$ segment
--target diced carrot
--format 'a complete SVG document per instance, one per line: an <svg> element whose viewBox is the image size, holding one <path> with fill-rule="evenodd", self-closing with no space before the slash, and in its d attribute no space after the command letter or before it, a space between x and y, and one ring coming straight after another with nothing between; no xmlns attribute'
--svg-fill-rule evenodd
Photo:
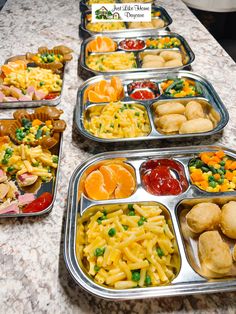
<svg viewBox="0 0 236 314"><path fill-rule="evenodd" d="M226 184L222 184L220 187L220 191L223 192L229 191L228 190L228 185Z"/></svg>
<svg viewBox="0 0 236 314"><path fill-rule="evenodd" d="M227 170L225 176L225 178L229 180L230 181L231 181L234 175L233 174L233 173Z"/></svg>
<svg viewBox="0 0 236 314"><path fill-rule="evenodd" d="M205 163L207 164L209 162L210 158L207 153L201 153L200 156L201 160Z"/></svg>
<svg viewBox="0 0 236 314"><path fill-rule="evenodd" d="M199 185L204 189L206 189L209 185L207 181L202 181L198 183L200 184Z"/></svg>
<svg viewBox="0 0 236 314"><path fill-rule="evenodd" d="M236 168L236 161L233 161L231 164L229 169L231 170L235 170Z"/></svg>
<svg viewBox="0 0 236 314"><path fill-rule="evenodd" d="M220 150L221 151L217 151L215 154L218 158L222 159L225 155L224 151Z"/></svg>
<svg viewBox="0 0 236 314"><path fill-rule="evenodd" d="M213 158L212 156L210 160L216 162L214 163L219 163L220 162L220 158L216 156L213 156Z"/></svg>
<svg viewBox="0 0 236 314"><path fill-rule="evenodd" d="M207 163L209 167L210 166L213 166L217 164L219 164L213 160L211 160Z"/></svg>
<svg viewBox="0 0 236 314"><path fill-rule="evenodd" d="M200 181L204 181L204 179L202 175L202 173L195 172L194 171L191 175L192 180L195 182L198 181L196 182Z"/></svg>
<svg viewBox="0 0 236 314"><path fill-rule="evenodd" d="M230 169L230 167L233 161L229 159L227 160L226 160L225 164L225 168L226 170Z"/></svg>
<svg viewBox="0 0 236 314"><path fill-rule="evenodd" d="M32 126L35 127L33 126L38 126L42 124L42 123L43 122L38 119L34 119L32 122Z"/></svg>
<svg viewBox="0 0 236 314"><path fill-rule="evenodd" d="M47 120L45 123L47 127L48 126L52 125L52 121L51 120Z"/></svg>
<svg viewBox="0 0 236 314"><path fill-rule="evenodd" d="M217 180L219 180L221 178L220 174L214 174L214 178Z"/></svg>

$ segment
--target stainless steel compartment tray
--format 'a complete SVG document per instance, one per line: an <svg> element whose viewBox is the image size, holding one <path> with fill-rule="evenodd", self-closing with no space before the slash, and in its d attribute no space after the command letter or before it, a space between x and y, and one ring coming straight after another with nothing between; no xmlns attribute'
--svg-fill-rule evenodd
<svg viewBox="0 0 236 314"><path fill-rule="evenodd" d="M63 134L61 134L60 137L59 141L56 145L56 146L52 148L53 153L57 155L58 155L58 166L55 172L55 178L51 180L52 181L46 183L42 183L40 187L37 191L36 193L36 197L39 197L42 193L46 192L50 192L53 196L52 202L51 203L47 208L42 211L33 213L29 213L9 214L10 213L4 214L0 214L0 219L5 218L9 218L28 217L32 217L41 216L51 212L52 209L56 198L57 189L59 180L59 176L60 166L62 151L63 138Z"/></svg>
<svg viewBox="0 0 236 314"><path fill-rule="evenodd" d="M101 33L106 36L113 35L119 35L122 31L123 35L125 32L125 36L130 32L133 30L128 28L120 30L115 31L97 32L86 29L86 16L90 14L91 14L91 10L87 10L87 11L82 13L81 16L81 23L79 26L79 33L81 38L87 38L91 36L100 34ZM152 10L156 11L160 11L161 15L160 17L164 20L165 24L166 25L162 28L146 29L134 29L140 34L138 35L143 34L146 32L150 33L148 34L154 33L158 30L165 29L172 23L172 19L164 8L160 6L158 6L152 5ZM86 11L84 10L89 9L92 7L88 7L83 0L80 3L81 12L82 11Z"/></svg>
<svg viewBox="0 0 236 314"><path fill-rule="evenodd" d="M67 213L64 252L65 262L69 271L76 282L83 288L92 294L107 299L120 300L181 295L203 293L219 292L236 290L236 280L233 278L230 279L208 280L202 277L194 271L189 262L181 232L180 227L177 207L182 200L190 199L209 199L224 198L236 200L236 192L218 193L210 193L202 191L190 183L190 179L188 169L188 164L191 158L196 157L200 152L224 150L227 155L236 159L236 152L228 148L217 146L192 146L167 149L163 149L139 150L102 153L92 157L77 167L72 176L70 181L68 194ZM93 205L103 205L133 203L143 203L146 202L156 202L166 207L170 214L179 250L181 261L181 266L180 271L175 279L167 286L163 286L144 288L138 288L118 290L96 284L82 269L77 260L75 249L77 222L77 218L81 216ZM127 163L133 167L135 171L137 183L137 191L127 199L116 199L100 201L93 201L82 194L80 199L78 196L78 187L81 178L85 170L96 163L113 158L125 158ZM157 159L160 158L169 158L179 162L183 165L189 186L187 190L180 195L157 196L147 193L142 186L140 174L140 167L142 163L150 159Z"/></svg>
<svg viewBox="0 0 236 314"><path fill-rule="evenodd" d="M0 102L0 109L12 109L27 108L31 108L43 106L57 106L61 101L61 97L64 87L64 78L66 70L67 65L66 63L62 69L61 77L62 81L62 86L61 90L60 95L56 97L53 99L48 99L50 100L45 99L41 100L23 101L4 102ZM5 64L12 59L10 58L8 58L5 62Z"/></svg>
<svg viewBox="0 0 236 314"><path fill-rule="evenodd" d="M138 67L125 70L101 71L90 69L86 64L86 45L97 36L94 36L83 41L81 46L80 63L83 69L89 74L93 74L97 75L102 74L121 74L131 72L129 73L138 72L144 72L144 73L157 71L162 72L171 72L180 70L190 66L194 62L195 56L193 52L185 39L179 34L165 31L156 31L153 37L156 38L166 37L167 36L172 38L175 37L179 39L181 43L180 47L176 48L154 49L150 49L146 48L146 49L140 52L134 52L135 57L136 61ZM139 54L144 52L148 52L152 53L156 51L160 52L164 50L179 51L184 59L185 64L181 66L173 67L151 68L143 68L139 66L141 66ZM137 31L133 31L126 35L122 33L118 34L120 35L112 36L110 35L108 36L118 43L120 41L127 38L136 38L143 39L144 41L151 37L150 32L141 33ZM119 50L113 52L97 52L91 53L94 55L104 54L119 53L125 53L125 51Z"/></svg>
<svg viewBox="0 0 236 314"><path fill-rule="evenodd" d="M203 93L202 97L197 96L193 99L206 99L220 115L220 121L214 129L208 132L189 134L174 134L168 135L157 132L153 122L152 104L158 101L177 100L191 100L191 97L176 98L172 97L172 98L162 95L158 98L146 101L136 101L126 96L123 101L126 102L133 102L142 104L146 108L151 126L151 132L148 136L132 138L126 138L104 139L95 136L87 131L84 127L83 119L85 110L90 106L97 105L82 101L86 88L102 79L110 79L112 76L97 76L86 81L80 87L77 94L77 100L75 110L75 123L80 133L84 136L95 141L104 143L141 141L146 140L154 140L176 138L197 137L211 135L221 131L226 125L228 123L229 117L227 110L211 84L205 79L196 73L185 71L178 71L170 74L157 72L149 73L130 73L119 75L122 82L126 89L128 83L137 80L150 80L160 82L170 77L188 78L194 80L200 84L203 90ZM104 103L100 103L99 105L104 105Z"/></svg>

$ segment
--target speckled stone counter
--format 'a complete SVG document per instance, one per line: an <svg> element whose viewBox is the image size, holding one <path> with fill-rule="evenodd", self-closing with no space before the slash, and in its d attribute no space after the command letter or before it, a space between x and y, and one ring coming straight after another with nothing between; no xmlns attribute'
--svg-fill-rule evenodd
<svg viewBox="0 0 236 314"><path fill-rule="evenodd" d="M58 190L55 205L50 215L41 218L17 219L0 219L0 313L121 313L212 313L236 313L236 293L227 293L178 297L146 300L140 300L121 302L113 302L101 300L86 293L75 284L66 269L63 258L64 221L66 216L66 206L68 183L71 175L76 166L92 154L108 150L135 148L160 147L200 144L222 144L234 149L236 145L236 65L233 61L180 0L166 0L161 2L173 19L171 30L179 33L185 37L196 55L193 70L207 78L213 85L225 104L230 114L230 121L222 134L183 143L174 141L144 143L131 146L106 146L98 145L83 139L76 131L73 124L73 110L76 99L76 92L82 81L77 75L78 56L80 51L80 40L78 36L78 26L80 18L79 1L75 0L64 1L60 0L41 1L33 0L8 0L0 15L0 63L12 55L36 50L38 46L46 45L53 46L62 43L72 48L75 52L73 61L69 63L65 79L65 88L60 106L64 111L63 117L66 121L68 126L64 136L63 153ZM8 110L0 110L0 117L11 117L12 112Z"/></svg>

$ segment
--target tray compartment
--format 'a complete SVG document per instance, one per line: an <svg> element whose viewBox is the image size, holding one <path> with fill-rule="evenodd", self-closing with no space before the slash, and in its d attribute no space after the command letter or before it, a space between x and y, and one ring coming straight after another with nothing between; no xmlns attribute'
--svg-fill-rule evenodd
<svg viewBox="0 0 236 314"><path fill-rule="evenodd" d="M196 205L202 203L213 203L217 205L221 208L225 204L231 201L236 201L235 192L230 194L232 195L228 196L223 195L210 197L211 196L206 196L202 198L187 199L183 199L177 206L176 210L176 214L178 218L179 227L181 232L186 254L189 262L192 267L198 274L207 279L216 282L220 282L231 279L234 280L236 279L236 265L234 261L230 270L227 274L222 275L210 272L207 268L204 268L200 261L198 248L199 236L205 232L195 233L191 231L187 224L186 220L186 216L189 211ZM233 240L223 234L219 226L208 230L213 230L218 231L223 241L229 245L232 254L235 243L235 240Z"/></svg>

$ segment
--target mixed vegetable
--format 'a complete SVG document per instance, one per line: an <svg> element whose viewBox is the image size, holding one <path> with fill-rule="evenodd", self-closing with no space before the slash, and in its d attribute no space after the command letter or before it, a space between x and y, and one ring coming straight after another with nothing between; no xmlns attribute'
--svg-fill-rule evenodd
<svg viewBox="0 0 236 314"><path fill-rule="evenodd" d="M206 152L200 153L198 157L191 160L189 166L190 174L192 182L201 189L210 192L222 192L235 191L236 187L236 161L225 155L224 151L219 151L215 152Z"/></svg>
<svg viewBox="0 0 236 314"><path fill-rule="evenodd" d="M181 44L180 40L178 38L174 37L171 38L167 36L160 38L155 38L151 37L146 40L146 44L147 48L151 49L155 49L172 48L179 47Z"/></svg>
<svg viewBox="0 0 236 314"><path fill-rule="evenodd" d="M48 121L43 122L38 119L33 119L35 120L31 121L25 118L21 119L22 127L16 129L16 138L24 143L33 142L36 140L42 139L45 136L50 136L51 131L53 127L52 122L51 120L46 120Z"/></svg>
<svg viewBox="0 0 236 314"><path fill-rule="evenodd" d="M163 92L163 94L168 96L171 97L178 97L195 96L202 95L203 93L202 89L199 83L189 79L183 78L171 78L161 83L161 88Z"/></svg>

